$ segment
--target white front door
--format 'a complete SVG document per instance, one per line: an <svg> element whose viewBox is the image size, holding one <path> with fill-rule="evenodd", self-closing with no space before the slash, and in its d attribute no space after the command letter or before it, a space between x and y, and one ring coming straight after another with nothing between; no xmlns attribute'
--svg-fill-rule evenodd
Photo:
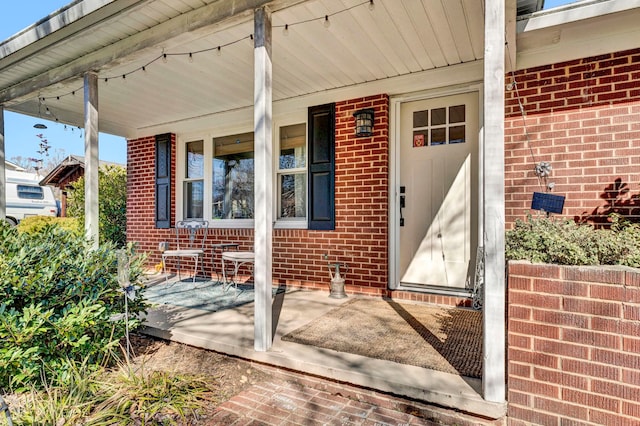
<svg viewBox="0 0 640 426"><path fill-rule="evenodd" d="M399 267L400 287L432 287L462 289L471 287L475 267L473 261L477 244L478 116L478 93L469 93L402 103L400 107L399 176Z"/></svg>

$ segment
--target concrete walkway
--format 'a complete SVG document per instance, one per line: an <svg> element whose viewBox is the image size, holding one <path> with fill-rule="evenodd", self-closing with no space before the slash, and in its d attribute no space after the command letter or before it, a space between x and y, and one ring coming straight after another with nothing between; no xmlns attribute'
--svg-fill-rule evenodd
<svg viewBox="0 0 640 426"><path fill-rule="evenodd" d="M271 350L266 352L256 352L253 345L254 327L254 304L250 303L231 309L215 312L177 307L166 304L150 310L146 319L146 333L155 336L259 362L265 364L400 396L493 419L502 418L506 411L506 405L487 402L482 399L480 380L407 365L283 341L282 336L349 300L328 298L328 291L317 291L290 289L275 296L273 304L274 341ZM264 400L265 405L277 403Z"/></svg>

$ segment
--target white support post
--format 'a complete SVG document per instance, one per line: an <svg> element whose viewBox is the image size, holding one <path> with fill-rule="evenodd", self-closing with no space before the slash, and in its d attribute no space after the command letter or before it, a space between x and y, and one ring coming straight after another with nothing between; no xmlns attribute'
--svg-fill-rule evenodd
<svg viewBox="0 0 640 426"><path fill-rule="evenodd" d="M255 10L254 17L254 114L255 176L255 220L254 239L255 261L254 274L255 284L255 313L254 350L259 351L266 351L271 348L273 336L272 325L272 247L273 205L272 110L271 13L265 6Z"/></svg>
<svg viewBox="0 0 640 426"><path fill-rule="evenodd" d="M85 150L85 231L86 237L92 241L93 248L97 249L99 245L99 208L98 201L99 197L98 184L99 155L98 132L98 78L96 72L87 72L84 77L84 112Z"/></svg>
<svg viewBox="0 0 640 426"><path fill-rule="evenodd" d="M504 403L506 399L505 354L506 340L505 309L505 216L504 185L504 84L505 67L504 63L505 7L504 0L487 0L485 13L484 84L484 163L484 174L483 191L485 266L483 316L483 389L484 399L491 402Z"/></svg>
<svg viewBox="0 0 640 426"><path fill-rule="evenodd" d="M5 220L6 216L6 195L7 191L6 180L5 147L5 143L4 114L4 106L0 104L0 220Z"/></svg>

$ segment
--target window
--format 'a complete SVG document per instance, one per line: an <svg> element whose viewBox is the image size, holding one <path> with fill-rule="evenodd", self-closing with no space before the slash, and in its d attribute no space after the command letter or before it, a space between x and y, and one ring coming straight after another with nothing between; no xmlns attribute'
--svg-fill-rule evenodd
<svg viewBox="0 0 640 426"><path fill-rule="evenodd" d="M279 152L277 174L278 211L277 215L278 219L287 220L296 220L305 219L307 214L307 191L306 124L299 124L280 127L279 138Z"/></svg>
<svg viewBox="0 0 640 426"><path fill-rule="evenodd" d="M212 219L254 219L254 136L252 132L222 137L213 139L212 205Z"/></svg>
<svg viewBox="0 0 640 426"><path fill-rule="evenodd" d="M465 105L457 105L453 106L436 108L430 110L416 111L413 114L413 127L414 147L433 146L463 143L466 141L465 114Z"/></svg>
<svg viewBox="0 0 640 426"><path fill-rule="evenodd" d="M44 200L44 195L43 188L39 186L25 185L17 185L18 197L23 199L40 200Z"/></svg>
<svg viewBox="0 0 640 426"><path fill-rule="evenodd" d="M221 136L194 135L182 141L179 149L177 193L182 205L178 208L184 218L202 218L210 221L212 227L244 228L253 226L255 215L254 185L255 177L254 132L247 132ZM310 227L308 219L312 209L317 220L325 221L333 218L333 203L330 199L333 195L333 174L333 131L326 126L335 121L329 110L323 111L322 117L314 115L315 125L311 126L319 136L315 138L313 145L308 139L309 132L306 120L309 111L304 111L296 116L288 116L287 121L275 127L273 149L274 217L276 221L275 227L318 229ZM315 163L310 162L310 147L314 147ZM311 166L314 167L314 186L310 184Z"/></svg>
<svg viewBox="0 0 640 426"><path fill-rule="evenodd" d="M185 209L184 214L184 218L203 218L204 194L204 144L202 140L191 142L186 143L185 169L184 192L185 201L184 205Z"/></svg>

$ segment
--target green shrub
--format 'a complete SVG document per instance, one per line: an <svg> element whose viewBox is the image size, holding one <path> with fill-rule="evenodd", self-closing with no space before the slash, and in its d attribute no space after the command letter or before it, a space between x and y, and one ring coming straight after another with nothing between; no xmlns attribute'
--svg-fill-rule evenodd
<svg viewBox="0 0 640 426"><path fill-rule="evenodd" d="M18 231L30 234L40 234L47 225L56 225L68 231L75 233L79 236L83 234L82 224L78 218L66 217L36 216L31 216L23 219L18 225Z"/></svg>
<svg viewBox="0 0 640 426"><path fill-rule="evenodd" d="M99 167L98 173L99 197L99 234L100 244L107 241L123 248L126 244L126 167L108 166ZM84 191L85 177L83 176L73 183L73 187L68 190L67 209L67 215L78 218L80 222L84 227L85 213L85 195Z"/></svg>
<svg viewBox="0 0 640 426"><path fill-rule="evenodd" d="M121 314L117 320L116 314L124 312L124 298L116 277L116 251L113 245L104 244L94 251L82 236L55 223L44 224L37 233L23 232L0 222L0 389L22 388L28 385L38 385L47 381L47 372L65 370L69 364L67 360L95 365L112 361L125 330L125 319ZM140 324L136 315L144 310L144 302L139 298L128 303L130 316L129 327L134 330ZM136 255L130 245L127 250L132 259L130 279L135 284L142 273L142 258Z"/></svg>
<svg viewBox="0 0 640 426"><path fill-rule="evenodd" d="M544 217L536 218L529 216L527 221L516 220L515 227L506 233L506 260L527 260L538 263L547 263L569 265L623 265L635 267L640 267L640 225L621 220L619 216L611 216L611 229L595 229L592 225L578 224L571 220L548 218Z"/></svg>

